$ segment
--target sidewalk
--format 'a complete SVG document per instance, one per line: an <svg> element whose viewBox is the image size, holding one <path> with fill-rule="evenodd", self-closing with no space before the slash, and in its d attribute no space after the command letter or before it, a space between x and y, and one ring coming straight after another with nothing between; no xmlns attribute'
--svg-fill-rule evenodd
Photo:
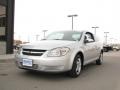
<svg viewBox="0 0 120 90"><path fill-rule="evenodd" d="M0 55L0 60L7 60L14 59L15 58L15 54L7 54L5 55Z"/></svg>

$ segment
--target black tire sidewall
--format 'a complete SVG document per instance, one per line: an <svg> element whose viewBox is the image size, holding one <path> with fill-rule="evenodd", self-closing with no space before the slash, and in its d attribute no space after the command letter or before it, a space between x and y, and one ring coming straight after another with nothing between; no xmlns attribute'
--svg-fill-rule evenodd
<svg viewBox="0 0 120 90"><path fill-rule="evenodd" d="M72 68L69 72L69 75L72 77L77 77L81 74L79 73L78 75L76 71L77 65L77 61L79 57L81 61L81 56L80 55L76 55L74 60ZM82 67L82 62L81 65ZM80 71L81 73L81 70Z"/></svg>
<svg viewBox="0 0 120 90"><path fill-rule="evenodd" d="M96 64L99 65L101 65L103 62L103 53L100 53L99 59L97 61L96 59ZM102 60L101 61L101 59L102 59Z"/></svg>

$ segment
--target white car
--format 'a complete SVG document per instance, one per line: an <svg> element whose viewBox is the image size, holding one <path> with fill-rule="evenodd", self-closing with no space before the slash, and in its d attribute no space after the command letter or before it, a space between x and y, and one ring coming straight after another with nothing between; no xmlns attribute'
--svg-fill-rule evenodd
<svg viewBox="0 0 120 90"><path fill-rule="evenodd" d="M113 46L113 50L119 51L120 49L118 46Z"/></svg>
<svg viewBox="0 0 120 90"><path fill-rule="evenodd" d="M80 75L81 69L83 66L94 61L96 61L96 64L100 66L103 60L103 46L101 42L90 32L86 31L80 31L82 32L76 31L57 31L59 32L55 32L47 36L46 39L40 41L36 43L30 43L22 45L21 46L18 51L16 55L16 63L18 67L22 69L33 70L41 71L46 72L68 72L71 77L76 77Z"/></svg>

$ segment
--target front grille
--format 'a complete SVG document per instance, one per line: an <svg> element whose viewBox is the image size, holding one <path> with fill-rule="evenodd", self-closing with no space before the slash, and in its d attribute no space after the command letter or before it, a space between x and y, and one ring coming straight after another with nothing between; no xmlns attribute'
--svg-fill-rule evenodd
<svg viewBox="0 0 120 90"><path fill-rule="evenodd" d="M42 56L43 54L46 50L33 49L23 49L22 53L23 55L36 56Z"/></svg>

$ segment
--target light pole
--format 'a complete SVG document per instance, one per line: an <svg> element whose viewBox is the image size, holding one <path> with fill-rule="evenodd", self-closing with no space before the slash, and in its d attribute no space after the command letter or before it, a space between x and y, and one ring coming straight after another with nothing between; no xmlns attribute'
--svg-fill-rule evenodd
<svg viewBox="0 0 120 90"><path fill-rule="evenodd" d="M107 41L108 35L106 35L110 32L104 32L105 36L105 41L107 45Z"/></svg>
<svg viewBox="0 0 120 90"><path fill-rule="evenodd" d="M45 33L49 30L43 30L44 36L44 40L45 38Z"/></svg>
<svg viewBox="0 0 120 90"><path fill-rule="evenodd" d="M96 26L95 27L91 27L95 29L94 33L96 36L96 28L100 28Z"/></svg>
<svg viewBox="0 0 120 90"><path fill-rule="evenodd" d="M73 15L68 15L68 17L72 17L72 31L73 29L73 17L77 17L79 15L75 14Z"/></svg>

